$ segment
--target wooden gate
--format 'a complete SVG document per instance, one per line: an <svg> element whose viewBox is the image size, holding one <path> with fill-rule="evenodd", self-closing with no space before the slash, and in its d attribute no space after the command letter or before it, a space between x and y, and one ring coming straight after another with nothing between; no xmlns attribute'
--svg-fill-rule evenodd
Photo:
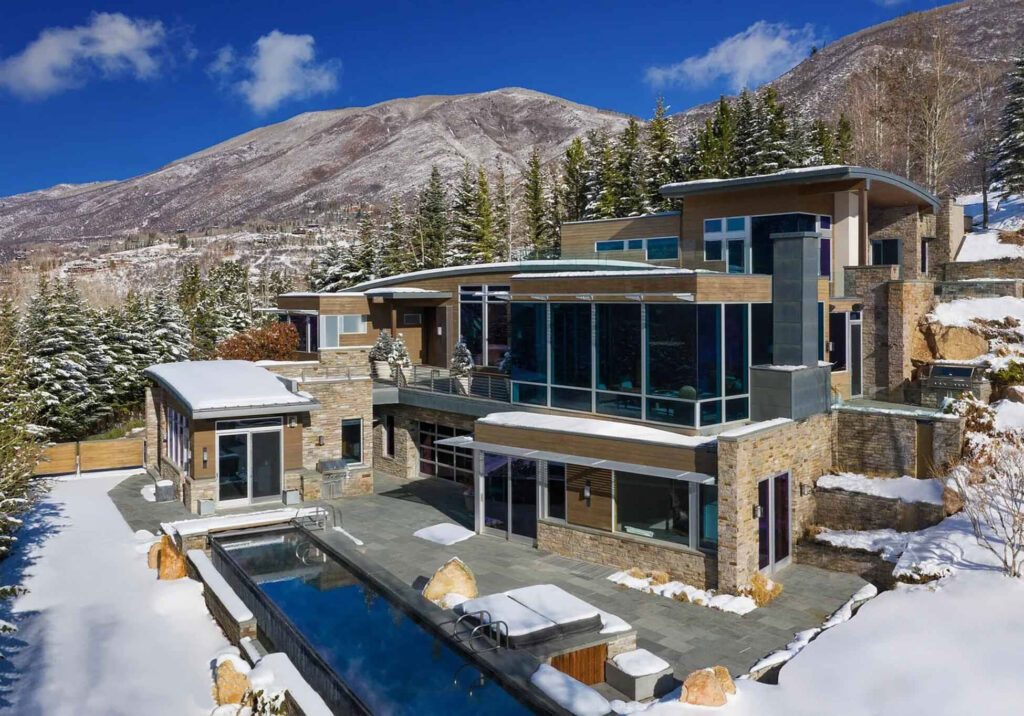
<svg viewBox="0 0 1024 716"><path fill-rule="evenodd" d="M45 449L42 458L34 470L35 476L54 475L101 470L110 470L143 467L143 458L144 438L139 437L104 440L58 443Z"/></svg>

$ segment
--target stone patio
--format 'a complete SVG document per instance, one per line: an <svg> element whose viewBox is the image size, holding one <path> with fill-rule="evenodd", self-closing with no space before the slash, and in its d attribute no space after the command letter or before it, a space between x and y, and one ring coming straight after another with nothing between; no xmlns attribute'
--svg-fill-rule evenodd
<svg viewBox="0 0 1024 716"><path fill-rule="evenodd" d="M785 592L771 605L740 616L628 589L605 579L616 569L550 554L527 545L481 534L447 548L412 536L415 530L442 522L454 522L472 528L472 515L465 509L461 486L441 479L406 481L378 474L374 495L334 501L341 511L343 527L366 544L359 550L407 584L420 584L453 555L465 561L475 573L481 593L486 594L538 583L552 583L630 623L637 630L638 643L671 663L679 676L712 664L722 664L735 674L745 673L759 658L786 645L796 632L818 626L865 583L857 576L796 564L777 574ZM133 529L158 529L159 522L191 517L178 503L148 503L138 493L149 478L140 475L126 480L108 494ZM325 538L351 548L353 544L341 533L327 532ZM246 509L268 509L274 505L263 505Z"/></svg>

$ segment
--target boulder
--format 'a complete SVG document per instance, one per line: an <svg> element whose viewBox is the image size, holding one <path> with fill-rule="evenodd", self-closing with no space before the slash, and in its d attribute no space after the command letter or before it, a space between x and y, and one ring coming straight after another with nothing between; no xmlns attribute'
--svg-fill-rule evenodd
<svg viewBox="0 0 1024 716"><path fill-rule="evenodd" d="M458 557L453 557L435 572L424 588L422 593L424 597L436 604L451 601L448 595L460 595L469 599L477 597L479 593L475 577L470 569Z"/></svg>
<svg viewBox="0 0 1024 716"><path fill-rule="evenodd" d="M236 668L236 659L223 659L217 666L215 671L214 694L215 701L218 705L241 704L246 694L250 690L251 685L245 670Z"/></svg>
<svg viewBox="0 0 1024 716"><path fill-rule="evenodd" d="M724 666L716 665L712 669L716 678L725 694L735 694L737 690L728 670Z"/></svg>
<svg viewBox="0 0 1024 716"><path fill-rule="evenodd" d="M1003 391L1003 397L1010 402L1019 403L1024 403L1024 386L1016 385L1006 387Z"/></svg>
<svg viewBox="0 0 1024 716"><path fill-rule="evenodd" d="M954 360L972 360L989 352L989 341L974 329L956 326L946 326L935 323L929 323L924 326L924 333L933 359Z"/></svg>
<svg viewBox="0 0 1024 716"><path fill-rule="evenodd" d="M185 558L177 549L169 538L165 536L160 548L158 558L158 579L163 580L173 580L183 578L187 576L187 567Z"/></svg>
<svg viewBox="0 0 1024 716"><path fill-rule="evenodd" d="M942 501L945 514L949 516L960 512L964 506L963 500L958 490L948 485L943 488Z"/></svg>
<svg viewBox="0 0 1024 716"><path fill-rule="evenodd" d="M147 556L147 566L151 569L157 569L159 562L159 554L163 546L164 541L168 540L168 536L164 535L161 540L153 543L149 548Z"/></svg>
<svg viewBox="0 0 1024 716"><path fill-rule="evenodd" d="M713 669L703 669L691 673L685 680L680 699L685 703L695 705L715 707L725 706L727 700L723 688Z"/></svg>
<svg viewBox="0 0 1024 716"><path fill-rule="evenodd" d="M651 570L648 574L652 584L659 585L667 584L671 580L670 576L667 572L660 570Z"/></svg>

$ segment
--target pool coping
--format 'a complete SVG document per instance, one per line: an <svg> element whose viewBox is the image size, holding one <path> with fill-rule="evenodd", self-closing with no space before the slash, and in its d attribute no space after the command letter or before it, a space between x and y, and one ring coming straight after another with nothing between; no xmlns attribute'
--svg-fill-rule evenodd
<svg viewBox="0 0 1024 716"><path fill-rule="evenodd" d="M431 633L483 671L488 678L502 687L518 702L537 713L571 716L571 712L562 707L532 685L530 678L543 662L529 651L502 649L481 652L471 649L467 642L456 640L446 626L450 626L456 617L453 612L442 609L428 600L381 565L352 548L329 543L316 532L299 525L289 524L223 532L211 537L211 541L244 535L265 534L298 530L313 541L326 553L354 572Z"/></svg>

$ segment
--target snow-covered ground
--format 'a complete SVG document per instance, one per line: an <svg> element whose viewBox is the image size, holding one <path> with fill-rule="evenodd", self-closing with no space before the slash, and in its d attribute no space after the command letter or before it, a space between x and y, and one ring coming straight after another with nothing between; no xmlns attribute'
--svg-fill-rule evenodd
<svg viewBox="0 0 1024 716"><path fill-rule="evenodd" d="M106 494L123 475L55 482L51 493L29 514L19 536L19 549L0 565L0 584L22 583L29 592L3 608L3 616L18 625L17 637L0 639L0 650L7 656L0 688L0 711L26 716L157 715L179 716L209 714L212 708L210 661L228 643L206 610L200 584L191 580L159 581L145 563L150 536L133 534Z"/></svg>
<svg viewBox="0 0 1024 716"><path fill-rule="evenodd" d="M990 218L988 231L979 230L968 233L956 261L969 262L1001 258L1015 258L1024 257L1024 246L999 242L999 231L1014 231L1024 228L1024 197L1012 196L1005 200L1000 200L997 191L989 195ZM957 203L964 206L965 215L969 217L978 217L979 227L982 210L982 197L979 193L958 197Z"/></svg>
<svg viewBox="0 0 1024 716"><path fill-rule="evenodd" d="M899 499L905 502L922 502L942 505L943 483L938 479L922 479L906 476L895 478L874 478L852 473L840 473L819 477L816 483L819 488L832 489L841 489L847 491L894 499Z"/></svg>

